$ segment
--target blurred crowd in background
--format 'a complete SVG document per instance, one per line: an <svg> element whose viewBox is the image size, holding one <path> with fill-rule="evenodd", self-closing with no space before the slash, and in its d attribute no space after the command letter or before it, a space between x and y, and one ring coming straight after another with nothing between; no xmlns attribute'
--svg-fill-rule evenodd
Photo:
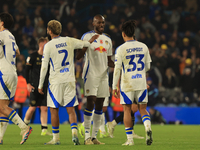
<svg viewBox="0 0 200 150"><path fill-rule="evenodd" d="M196 107L200 106L200 0L94 0L19 0L7 0L5 1L0 1L0 12L8 12L13 15L15 22L11 31L15 37L21 53L20 57L17 58L17 69L18 75L25 76L25 68L26 58L34 51L38 50L37 40L41 37L46 37L46 26L48 22L53 19L59 20L62 24L63 29L61 35L79 38L86 32L93 30L92 21L94 15L99 14L104 15L106 22L105 29L105 33L109 34L113 43L113 56L116 48L124 42L121 36L121 23L127 20L132 19L136 20L137 26L135 33L135 39L146 44L149 48L152 60L152 66L150 71L148 71L147 82L150 86L148 95L149 99L148 106L185 106ZM81 76L84 63L83 58L79 61L75 60L75 67L79 102L83 101L83 82ZM111 88L112 86L113 68L109 68L109 82Z"/></svg>

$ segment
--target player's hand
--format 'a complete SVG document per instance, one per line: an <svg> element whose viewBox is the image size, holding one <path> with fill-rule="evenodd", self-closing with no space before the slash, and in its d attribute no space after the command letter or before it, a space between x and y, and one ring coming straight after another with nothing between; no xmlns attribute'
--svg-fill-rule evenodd
<svg viewBox="0 0 200 150"><path fill-rule="evenodd" d="M28 92L32 92L32 90L36 89L29 83L28 82L27 87Z"/></svg>
<svg viewBox="0 0 200 150"><path fill-rule="evenodd" d="M38 92L41 94L45 94L43 92L43 88L41 89L38 88Z"/></svg>
<svg viewBox="0 0 200 150"><path fill-rule="evenodd" d="M112 93L115 98L120 98L120 92L119 94L120 91L116 89L114 89Z"/></svg>
<svg viewBox="0 0 200 150"><path fill-rule="evenodd" d="M151 88L150 87L147 83L147 89Z"/></svg>
<svg viewBox="0 0 200 150"><path fill-rule="evenodd" d="M93 36L92 37L89 41L91 43L99 37L99 36L100 35L96 34Z"/></svg>

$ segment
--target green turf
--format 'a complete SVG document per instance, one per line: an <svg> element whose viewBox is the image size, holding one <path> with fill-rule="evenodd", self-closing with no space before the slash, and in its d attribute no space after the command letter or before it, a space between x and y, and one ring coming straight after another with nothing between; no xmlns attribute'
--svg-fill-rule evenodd
<svg viewBox="0 0 200 150"><path fill-rule="evenodd" d="M185 125L163 125L165 126L157 125L152 125L153 137L153 143L151 146L147 146L144 140L134 139L135 146L121 146L126 140L126 136L123 125L117 125L114 134L114 138L104 138L99 140L106 143L106 145L83 145L84 139L79 137L80 141L82 145L78 146L74 146L71 140L71 131L69 125L60 125L60 137L61 145L42 145L46 142L51 140L51 136L41 136L40 133L41 132L40 125L30 125L34 128L29 138L24 145L20 145L21 137L19 134L20 130L16 125L9 125L5 134L4 139L4 144L0 146L0 150L32 150L30 149L37 150L67 150L65 149L72 150L77 150L75 149L84 150L109 150L113 149L118 150L118 149L123 150L130 150L128 149L137 150L146 150L144 149L153 150L195 150L200 149L200 126L196 125L197 126ZM145 136L144 129L144 125L135 125L135 131L138 135ZM51 129L51 126L48 127Z"/></svg>

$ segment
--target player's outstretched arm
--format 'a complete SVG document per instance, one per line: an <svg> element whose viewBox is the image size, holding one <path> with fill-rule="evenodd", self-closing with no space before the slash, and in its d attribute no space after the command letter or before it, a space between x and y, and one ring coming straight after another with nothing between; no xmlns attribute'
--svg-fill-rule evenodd
<svg viewBox="0 0 200 150"><path fill-rule="evenodd" d="M78 50L77 53L76 58L77 60L81 59L84 55L87 49L87 47L83 47L83 48ZM89 43L91 43L99 37L99 36L100 35L96 34L93 36L92 37L89 41Z"/></svg>

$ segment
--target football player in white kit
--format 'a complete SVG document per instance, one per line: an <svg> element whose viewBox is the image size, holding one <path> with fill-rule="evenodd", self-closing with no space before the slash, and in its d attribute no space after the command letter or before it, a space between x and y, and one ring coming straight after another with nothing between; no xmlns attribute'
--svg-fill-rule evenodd
<svg viewBox="0 0 200 150"><path fill-rule="evenodd" d="M44 47L40 77L38 90L42 95L42 88L47 71L49 60L50 62L50 67L49 84L48 89L47 106L50 107L53 139L49 142L45 144L51 144L56 145L60 144L59 133L59 118L58 114L59 106L65 106L69 115L69 120L71 124L72 134L72 140L76 146L80 144L78 139L77 130L77 120L75 111L74 106L78 105L78 101L76 97L75 81L74 68L74 49L80 49L84 47L88 47L98 36L98 35L91 37L90 41L82 41L74 38L66 37L61 37L60 35L62 28L60 21L52 20L48 22L47 28L47 32L51 37L52 40L47 43Z"/></svg>
<svg viewBox="0 0 200 150"><path fill-rule="evenodd" d="M8 13L1 13L0 16L0 144L3 144L3 137L7 127L9 119L10 120L15 124L18 125L21 130L22 140L19 144L23 144L28 138L32 130L32 128L26 125L19 116L16 111L9 107L8 106L10 102L10 100L14 100L15 91L16 91L17 82L18 76L17 78L16 68L15 63L16 65L16 55L19 55L20 53L14 37L10 31L7 29L11 28L14 21L12 16Z"/></svg>
<svg viewBox="0 0 200 150"><path fill-rule="evenodd" d="M86 108L84 112L84 118L85 136L85 140L84 144L86 145L97 144L104 144L97 140L96 136L98 132L100 125L101 121L103 104L106 97L109 97L108 75L107 72L108 66L110 67L114 67L114 63L111 59L112 53L112 43L111 38L104 34L105 20L103 16L101 15L97 15L93 18L93 22L94 30L88 32L83 35L81 39L84 41L88 41L93 35L99 35L98 39L97 39L87 48L82 49L77 55L77 59L79 59L85 55L85 63L82 76L84 80L84 93L87 98L87 104ZM92 112L94 108L94 104L95 104L95 108L93 118L93 124L92 137L90 134L92 114Z"/></svg>
<svg viewBox="0 0 200 150"><path fill-rule="evenodd" d="M127 142L122 145L134 145L132 132L133 132L131 116L131 104L133 104L134 98L138 104L138 108L142 118L143 123L145 127L146 135L146 144L151 145L153 141L152 136L150 116L146 109L148 100L147 93L146 72L150 69L150 65L151 59L148 48L145 44L137 41L133 38L135 30L135 23L132 19L122 24L122 36L125 42L125 43L120 46L116 49L115 60L115 64L113 82L113 94L116 98L120 98L120 102L123 106L124 110L124 121L127 138ZM120 72L122 72L121 78L121 88L117 90L117 84L120 77ZM122 67L122 71L121 70Z"/></svg>

